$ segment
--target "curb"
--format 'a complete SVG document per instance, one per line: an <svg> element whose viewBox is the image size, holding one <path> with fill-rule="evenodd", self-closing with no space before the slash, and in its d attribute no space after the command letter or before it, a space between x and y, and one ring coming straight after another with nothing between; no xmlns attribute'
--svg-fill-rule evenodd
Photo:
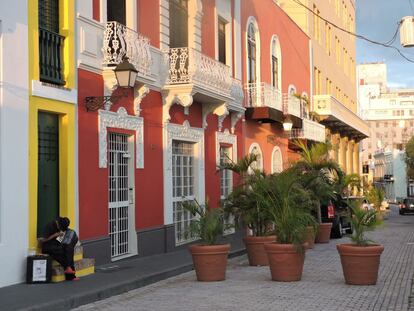
<svg viewBox="0 0 414 311"><path fill-rule="evenodd" d="M183 265L150 274L144 277L115 284L106 287L88 291L78 295L70 296L68 298L56 300L46 303L41 304L28 308L19 309L22 311L47 311L70 310L77 307L127 292L131 290L146 286L193 270L193 263ZM241 249L230 252L228 258L234 258L242 255L246 253L245 249Z"/></svg>

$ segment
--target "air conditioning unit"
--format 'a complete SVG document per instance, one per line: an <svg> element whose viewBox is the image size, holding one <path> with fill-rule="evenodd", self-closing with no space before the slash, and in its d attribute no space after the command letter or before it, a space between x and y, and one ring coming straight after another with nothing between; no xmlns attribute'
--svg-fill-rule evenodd
<svg viewBox="0 0 414 311"><path fill-rule="evenodd" d="M402 17L400 28L400 42L403 47L413 47L414 45L414 17L412 16L407 16L403 18Z"/></svg>

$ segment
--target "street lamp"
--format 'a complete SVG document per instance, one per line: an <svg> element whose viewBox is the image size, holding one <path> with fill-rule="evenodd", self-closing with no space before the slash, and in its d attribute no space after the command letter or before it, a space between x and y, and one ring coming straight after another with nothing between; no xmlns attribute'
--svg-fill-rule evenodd
<svg viewBox="0 0 414 311"><path fill-rule="evenodd" d="M124 56L121 63L120 63L115 67L114 71L116 78L118 87L125 89L134 88L136 79L138 72L138 70L128 61L128 57ZM116 103L119 99L128 95L128 91L124 91L121 95L114 95L112 94L108 96L91 96L85 97L85 104L87 111L95 111L112 103Z"/></svg>
<svg viewBox="0 0 414 311"><path fill-rule="evenodd" d="M284 131L289 132L291 131L293 126L293 122L290 117L291 116L287 115L284 120L283 123L283 127Z"/></svg>

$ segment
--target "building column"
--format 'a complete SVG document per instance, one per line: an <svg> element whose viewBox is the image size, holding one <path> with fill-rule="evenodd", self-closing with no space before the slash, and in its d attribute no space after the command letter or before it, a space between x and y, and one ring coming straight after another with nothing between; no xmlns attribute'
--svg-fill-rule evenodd
<svg viewBox="0 0 414 311"><path fill-rule="evenodd" d="M347 164L347 174L351 174L354 173L354 161L353 157L354 149L354 142L353 140L349 140L347 144L347 160L346 158Z"/></svg>
<svg viewBox="0 0 414 311"><path fill-rule="evenodd" d="M331 141L332 149L330 152L330 156L335 162L339 163L339 147L340 142L338 138L339 134L332 134L331 137Z"/></svg>
<svg viewBox="0 0 414 311"><path fill-rule="evenodd" d="M340 145L339 154L339 164L344 172L347 173L347 148L348 150L347 141L348 143L347 137L344 137L339 139L339 147Z"/></svg>
<svg viewBox="0 0 414 311"><path fill-rule="evenodd" d="M360 170L359 152L359 144L355 142L353 148L353 173L359 174L363 173Z"/></svg>

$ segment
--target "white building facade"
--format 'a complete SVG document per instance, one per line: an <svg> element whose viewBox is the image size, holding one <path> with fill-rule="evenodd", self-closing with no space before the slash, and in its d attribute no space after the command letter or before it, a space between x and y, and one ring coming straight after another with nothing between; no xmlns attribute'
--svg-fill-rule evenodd
<svg viewBox="0 0 414 311"><path fill-rule="evenodd" d="M414 89L389 89L387 86L387 71L385 62L357 65L358 83L358 94L359 112L362 118L366 121L370 128L370 137L364 140L361 146L361 160L363 165L368 165L377 150L383 149L394 150L403 150L405 145L414 133Z"/></svg>
<svg viewBox="0 0 414 311"><path fill-rule="evenodd" d="M27 1L15 0L11 6L9 1L0 1L0 173L0 264L2 268L0 272L0 287L20 282L24 279L26 259L28 252L28 171L28 137L29 133L28 126L28 110L29 106L28 77L28 14Z"/></svg>

